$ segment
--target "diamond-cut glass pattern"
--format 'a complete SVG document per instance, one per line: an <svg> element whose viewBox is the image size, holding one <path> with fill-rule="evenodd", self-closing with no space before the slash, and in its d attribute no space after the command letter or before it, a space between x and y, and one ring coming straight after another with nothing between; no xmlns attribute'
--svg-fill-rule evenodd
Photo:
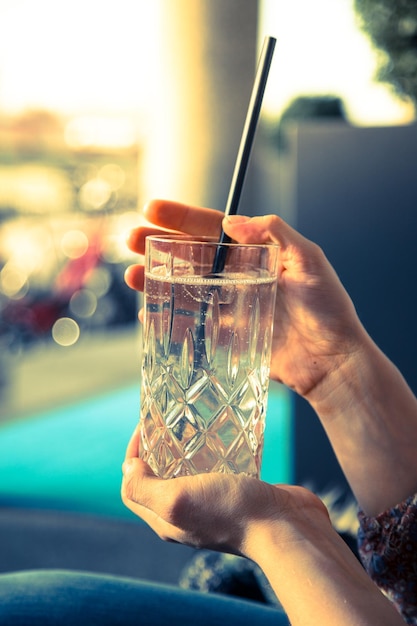
<svg viewBox="0 0 417 626"><path fill-rule="evenodd" d="M142 372L140 446L140 454L159 476L168 477L213 471L220 472L243 472L253 476L259 476L263 439L265 409L267 397L271 337L270 330L274 302L271 293L273 282L239 284L237 280L214 285L203 281L183 284L147 278L144 328L144 356Z"/></svg>

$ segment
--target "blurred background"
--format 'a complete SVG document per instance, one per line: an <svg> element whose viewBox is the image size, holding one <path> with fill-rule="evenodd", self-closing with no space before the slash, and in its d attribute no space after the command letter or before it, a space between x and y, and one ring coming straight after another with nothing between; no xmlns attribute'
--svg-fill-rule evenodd
<svg viewBox="0 0 417 626"><path fill-rule="evenodd" d="M267 174L278 171L277 159L286 146L282 120L314 118L340 120L356 126L404 125L414 120L414 105L376 77L382 52L374 50L368 36L361 30L351 0L324 0L215 2L121 0L104 6L95 0L55 3L49 0L3 0L0 9L0 379L2 420L48 403L74 396L74 383L67 378L80 378L81 391L99 377L104 385L137 375L136 298L123 283L123 270L132 260L124 243L128 230L140 220L140 207L150 196L167 197L223 208L249 96L258 49L266 33L277 37L278 43L265 98L263 118L241 209L253 213L267 210L292 213L284 197L288 189L288 179L276 187ZM121 350L133 349L116 364L106 358L90 367L91 351L116 338ZM53 364L77 355L84 343L90 356L86 372L73 368L63 376ZM52 354L51 369L45 369L47 354Z"/></svg>
<svg viewBox="0 0 417 626"><path fill-rule="evenodd" d="M416 228L416 143L415 112L408 74L416 75L417 14L408 3L331 0L125 0L104 3L96 0L1 0L0 13L0 504L9 507L47 508L128 517L119 502L120 462L138 415L140 363L140 330L137 323L138 297L123 284L124 270L134 259L124 244L129 230L141 220L141 207L150 197L164 197L224 209L253 80L257 56L265 34L278 38L241 210L251 215L276 211L323 246L351 292L366 326L415 385L414 258ZM273 481L295 480L348 491L325 437L306 406L278 386L272 386L264 478ZM384 50L384 33L390 31L390 48ZM368 34L372 31L380 43L376 49ZM404 266L409 274L398 283Z"/></svg>

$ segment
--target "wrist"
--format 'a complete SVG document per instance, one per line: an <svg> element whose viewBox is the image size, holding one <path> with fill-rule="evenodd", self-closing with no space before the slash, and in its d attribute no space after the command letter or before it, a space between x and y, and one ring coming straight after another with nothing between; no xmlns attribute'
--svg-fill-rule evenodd
<svg viewBox="0 0 417 626"><path fill-rule="evenodd" d="M329 367L327 374L320 382L305 398L322 420L326 421L340 414L346 414L347 411L351 411L355 404L362 404L365 398L374 387L375 372L386 358L365 332L363 335L346 354L335 357L332 367Z"/></svg>
<svg viewBox="0 0 417 626"><path fill-rule="evenodd" d="M385 626L402 623L401 619L389 602L370 579L357 559L345 543L331 526L327 513L319 509L300 506L298 512L294 509L268 522L254 523L246 547L246 555L259 565L268 579L293 626L321 623L336 623L340 626L359 624L363 626L372 626L376 623Z"/></svg>
<svg viewBox="0 0 417 626"><path fill-rule="evenodd" d="M287 559L294 549L298 552L300 544L304 541L308 542L322 533L324 534L331 529L331 522L326 508L321 500L314 494L303 487L282 485L276 486L269 485L274 497L268 502L268 510L264 510L264 515L252 518L246 526L242 548L242 554L254 561L262 568L266 567L271 554L267 546L274 546L274 560L283 558Z"/></svg>

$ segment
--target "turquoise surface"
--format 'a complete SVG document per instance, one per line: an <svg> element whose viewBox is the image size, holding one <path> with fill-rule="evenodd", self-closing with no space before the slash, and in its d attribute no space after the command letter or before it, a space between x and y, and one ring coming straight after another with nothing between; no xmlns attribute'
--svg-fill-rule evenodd
<svg viewBox="0 0 417 626"><path fill-rule="evenodd" d="M138 420L139 388L135 385L43 413L0 425L0 504L9 504L17 506L32 506L126 517L133 516L121 503L120 496L121 466L127 442ZM287 391L279 385L272 384L270 390L262 473L262 478L268 482L292 482L292 409L290 397Z"/></svg>

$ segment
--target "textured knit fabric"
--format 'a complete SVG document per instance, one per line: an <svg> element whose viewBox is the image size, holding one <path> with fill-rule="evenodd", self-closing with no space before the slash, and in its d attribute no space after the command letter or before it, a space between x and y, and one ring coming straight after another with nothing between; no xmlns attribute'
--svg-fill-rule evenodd
<svg viewBox="0 0 417 626"><path fill-rule="evenodd" d="M366 570L381 590L385 592L395 605L407 624L417 625L417 493L395 507L384 512L375 517L369 517L360 512L359 517L358 546L360 556Z"/></svg>

